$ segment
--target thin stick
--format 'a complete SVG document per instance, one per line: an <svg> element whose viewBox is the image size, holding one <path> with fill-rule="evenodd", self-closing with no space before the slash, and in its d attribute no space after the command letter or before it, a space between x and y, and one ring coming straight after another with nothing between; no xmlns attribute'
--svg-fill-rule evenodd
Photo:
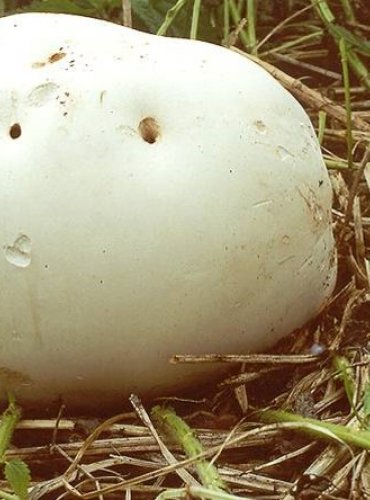
<svg viewBox="0 0 370 500"><path fill-rule="evenodd" d="M345 91L345 106L347 118L346 137L347 135L347 157L349 168L353 168L353 159L352 150L353 146L352 127L352 118L351 101L350 84L348 64L347 51L347 45L345 39L341 38L339 42L339 45L341 57L343 79L343 83Z"/></svg>
<svg viewBox="0 0 370 500"><path fill-rule="evenodd" d="M122 0L122 18L123 26L131 28L132 26L132 17L131 4L130 0Z"/></svg>
<svg viewBox="0 0 370 500"><path fill-rule="evenodd" d="M352 216L353 210L353 205L355 197L358 191L359 185L365 169L370 160L370 144L366 149L366 150L358 168L355 173L349 195L348 200L347 208L345 216L345 225L349 225L348 224Z"/></svg>
<svg viewBox="0 0 370 500"><path fill-rule="evenodd" d="M268 364L279 365L304 364L316 362L322 358L320 356L310 355L271 355L265 354L237 355L220 355L216 354L196 355L183 355L179 354L174 356L170 360L171 363L213 363L217 362L228 363Z"/></svg>

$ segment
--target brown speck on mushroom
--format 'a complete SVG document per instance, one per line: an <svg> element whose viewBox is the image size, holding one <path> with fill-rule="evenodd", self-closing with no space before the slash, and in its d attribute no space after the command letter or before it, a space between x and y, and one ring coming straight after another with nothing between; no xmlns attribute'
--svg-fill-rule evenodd
<svg viewBox="0 0 370 500"><path fill-rule="evenodd" d="M48 62L52 64L62 59L66 56L66 53L62 52L57 52L48 57Z"/></svg>

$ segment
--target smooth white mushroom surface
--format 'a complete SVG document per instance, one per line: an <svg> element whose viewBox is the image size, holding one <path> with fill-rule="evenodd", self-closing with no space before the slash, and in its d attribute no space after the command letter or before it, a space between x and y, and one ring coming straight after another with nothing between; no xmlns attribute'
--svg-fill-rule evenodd
<svg viewBox="0 0 370 500"><path fill-rule="evenodd" d="M129 393L161 394L184 388L220 369L220 365L182 366L168 364L170 356L177 353L246 353L265 349L316 315L333 289L336 272L335 252L331 226L331 187L311 122L298 102L260 67L230 50L202 42L152 36L100 20L68 15L31 13L0 18L0 285L0 387L14 389L20 402L51 401L61 395L68 404L95 404L97 400L122 402Z"/></svg>

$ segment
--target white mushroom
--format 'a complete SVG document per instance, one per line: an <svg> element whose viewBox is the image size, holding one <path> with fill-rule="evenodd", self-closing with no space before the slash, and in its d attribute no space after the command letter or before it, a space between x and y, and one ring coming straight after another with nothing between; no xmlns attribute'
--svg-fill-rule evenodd
<svg viewBox="0 0 370 500"><path fill-rule="evenodd" d="M149 394L179 389L215 371L216 367L171 366L167 359L175 353L243 353L267 348L314 316L332 291L336 272L334 244L331 227L331 189L314 131L302 107L275 80L255 64L229 50L201 42L157 37L98 20L63 14L20 14L0 19L0 229L2 252L0 263L0 326L1 330L0 373L3 388L14 387L21 402L48 401L61 394L69 404L111 401L132 391Z"/></svg>

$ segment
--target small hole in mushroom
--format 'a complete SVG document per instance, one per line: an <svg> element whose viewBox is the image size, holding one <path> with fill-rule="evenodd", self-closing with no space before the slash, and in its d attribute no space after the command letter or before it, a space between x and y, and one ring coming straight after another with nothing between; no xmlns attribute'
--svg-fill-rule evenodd
<svg viewBox="0 0 370 500"><path fill-rule="evenodd" d="M152 144L156 142L160 134L160 128L158 124L154 118L150 117L145 117L140 123L138 128L140 134L144 141L149 142L147 143Z"/></svg>
<svg viewBox="0 0 370 500"><path fill-rule="evenodd" d="M12 139L16 139L20 137L22 133L21 127L19 123L15 123L10 127L9 134Z"/></svg>

